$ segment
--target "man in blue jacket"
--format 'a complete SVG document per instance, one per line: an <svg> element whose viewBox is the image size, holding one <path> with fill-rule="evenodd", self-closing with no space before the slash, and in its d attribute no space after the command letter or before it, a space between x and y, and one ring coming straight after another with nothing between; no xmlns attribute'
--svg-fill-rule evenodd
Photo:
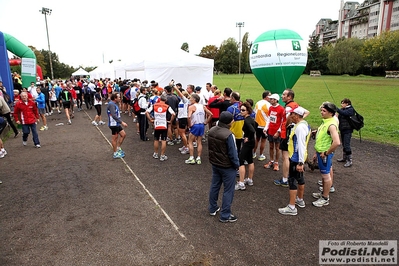
<svg viewBox="0 0 399 266"><path fill-rule="evenodd" d="M46 100L45 96L42 92L40 86L36 88L36 89L38 96L36 97L36 101L38 109L39 114L43 122L43 126L40 129L40 131L48 130L48 128L45 113L46 115Z"/></svg>

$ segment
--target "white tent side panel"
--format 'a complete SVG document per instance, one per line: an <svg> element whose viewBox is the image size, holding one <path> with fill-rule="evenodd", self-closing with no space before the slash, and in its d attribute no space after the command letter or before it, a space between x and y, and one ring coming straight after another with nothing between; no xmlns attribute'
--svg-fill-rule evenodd
<svg viewBox="0 0 399 266"><path fill-rule="evenodd" d="M89 73L91 79L92 79L108 78L115 79L115 73L114 66L113 66L110 64L104 64L97 67L97 68L90 72Z"/></svg>
<svg viewBox="0 0 399 266"><path fill-rule="evenodd" d="M90 72L91 78L99 79L100 78L113 78L130 79L139 78L141 81L146 80L150 81L153 80L157 81L161 87L168 85L172 78L177 83L181 83L184 88L189 84L204 87L207 82L213 82L213 72L214 60L200 57L179 50L177 51L171 51L156 55L155 54L141 55L136 57L132 61L114 66L110 64L105 64ZM108 69L112 67L112 71Z"/></svg>
<svg viewBox="0 0 399 266"><path fill-rule="evenodd" d="M184 67L176 68L146 68L146 79L149 81L154 80L158 82L160 87L164 87L169 84L172 79L177 83L181 83L184 89L189 84L204 87L207 82L213 83L213 68Z"/></svg>
<svg viewBox="0 0 399 266"><path fill-rule="evenodd" d="M136 78L141 79L139 80L144 81L146 78L146 74L144 70L126 70L125 73L125 79L129 79L132 80Z"/></svg>

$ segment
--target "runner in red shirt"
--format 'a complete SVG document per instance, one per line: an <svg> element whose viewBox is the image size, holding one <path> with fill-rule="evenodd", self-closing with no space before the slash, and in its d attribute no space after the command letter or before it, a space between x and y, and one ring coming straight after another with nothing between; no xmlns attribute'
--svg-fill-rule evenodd
<svg viewBox="0 0 399 266"><path fill-rule="evenodd" d="M269 143L269 151L270 159L269 163L265 165L265 168L273 168L274 172L279 170L279 159L280 151L279 147L281 138L281 131L282 131L285 112L284 108L278 103L279 99L280 98L278 94L273 94L269 97L271 105L269 108L268 117L264 131L266 133Z"/></svg>

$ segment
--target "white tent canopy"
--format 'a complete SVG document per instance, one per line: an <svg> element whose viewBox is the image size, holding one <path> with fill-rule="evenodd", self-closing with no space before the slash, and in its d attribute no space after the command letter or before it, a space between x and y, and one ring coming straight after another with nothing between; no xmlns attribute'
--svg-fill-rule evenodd
<svg viewBox="0 0 399 266"><path fill-rule="evenodd" d="M168 85L171 80L174 79L176 83L181 83L184 87L189 84L191 84L204 87L207 82L213 82L213 72L214 60L193 55L179 49L179 50L173 52L169 51L164 51L160 54L151 53L146 55L142 54L137 56L128 56L135 59L114 66L107 64L110 69L108 73L99 73L103 66L101 66L89 73L91 78L105 78L107 77L113 79L117 78L126 79L130 79L139 78L141 81L146 80L150 81L155 80L162 87Z"/></svg>
<svg viewBox="0 0 399 266"><path fill-rule="evenodd" d="M103 64L98 66L97 68L90 72L89 73L88 75L90 75L90 79L94 79L107 78L115 79L115 72L113 64L105 63Z"/></svg>
<svg viewBox="0 0 399 266"><path fill-rule="evenodd" d="M90 73L85 70L81 68L80 68L77 70L73 73L72 72L72 76L85 76L90 75L88 74Z"/></svg>

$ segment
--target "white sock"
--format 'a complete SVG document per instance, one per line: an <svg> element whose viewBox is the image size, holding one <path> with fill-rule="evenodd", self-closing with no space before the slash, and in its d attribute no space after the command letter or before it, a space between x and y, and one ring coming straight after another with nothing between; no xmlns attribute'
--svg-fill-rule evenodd
<svg viewBox="0 0 399 266"><path fill-rule="evenodd" d="M292 210L294 210L295 209L295 205L288 204L289 208Z"/></svg>
<svg viewBox="0 0 399 266"><path fill-rule="evenodd" d="M194 159L194 156L190 156L189 159L190 160Z"/></svg>
<svg viewBox="0 0 399 266"><path fill-rule="evenodd" d="M282 178L283 182L287 182L288 180L289 179L284 177Z"/></svg>

